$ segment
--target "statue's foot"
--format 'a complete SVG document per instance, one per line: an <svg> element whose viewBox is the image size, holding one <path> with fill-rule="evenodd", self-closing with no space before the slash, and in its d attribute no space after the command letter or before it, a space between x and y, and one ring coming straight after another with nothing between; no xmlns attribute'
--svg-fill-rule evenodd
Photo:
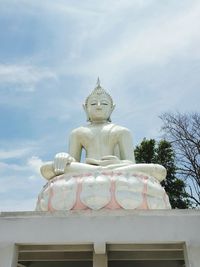
<svg viewBox="0 0 200 267"><path fill-rule="evenodd" d="M164 180L166 178L167 172L166 168L161 165L157 164L153 164L152 173L151 175L154 177L160 182Z"/></svg>
<svg viewBox="0 0 200 267"><path fill-rule="evenodd" d="M167 172L165 168L161 165L157 164L130 164L132 165L120 166L118 167L114 170L121 171L133 171L140 172L146 174L155 178L160 182L166 178Z"/></svg>

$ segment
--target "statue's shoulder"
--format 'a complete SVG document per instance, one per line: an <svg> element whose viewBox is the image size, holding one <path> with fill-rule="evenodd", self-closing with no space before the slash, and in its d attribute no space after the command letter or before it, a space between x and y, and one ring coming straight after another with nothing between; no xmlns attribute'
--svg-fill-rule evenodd
<svg viewBox="0 0 200 267"><path fill-rule="evenodd" d="M112 126L113 131L119 132L120 134L120 132L123 133L131 133L129 129L123 126L115 124L111 124Z"/></svg>
<svg viewBox="0 0 200 267"><path fill-rule="evenodd" d="M70 135L73 136L79 136L83 134L88 131L88 127L86 126L81 126L72 130Z"/></svg>

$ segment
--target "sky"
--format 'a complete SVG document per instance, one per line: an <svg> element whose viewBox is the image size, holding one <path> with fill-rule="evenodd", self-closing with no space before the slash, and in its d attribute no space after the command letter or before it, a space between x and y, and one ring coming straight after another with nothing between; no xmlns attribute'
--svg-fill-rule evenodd
<svg viewBox="0 0 200 267"><path fill-rule="evenodd" d="M0 211L13 211L34 210L39 193L46 182L40 175L39 168L45 162L53 159L56 153L67 151L68 147L68 138L71 130L86 123L86 116L81 106L90 92L94 89L99 75L102 86L112 95L116 108L112 115L112 121L117 124L125 126L131 130L135 147L145 138L162 138L161 126L162 122L159 117L164 112L199 112L200 88L200 0L167 1L153 0L48 0L0 0L0 185Z"/></svg>

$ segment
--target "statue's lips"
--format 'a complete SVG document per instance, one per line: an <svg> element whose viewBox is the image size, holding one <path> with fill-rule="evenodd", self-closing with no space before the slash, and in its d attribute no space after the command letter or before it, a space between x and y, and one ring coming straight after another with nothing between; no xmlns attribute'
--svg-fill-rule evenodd
<svg viewBox="0 0 200 267"><path fill-rule="evenodd" d="M105 115L103 111L102 110L98 110L95 112L95 116L103 116L104 118Z"/></svg>
<svg viewBox="0 0 200 267"><path fill-rule="evenodd" d="M97 110L95 113L96 116L102 115L100 116L106 116L106 114L104 110Z"/></svg>

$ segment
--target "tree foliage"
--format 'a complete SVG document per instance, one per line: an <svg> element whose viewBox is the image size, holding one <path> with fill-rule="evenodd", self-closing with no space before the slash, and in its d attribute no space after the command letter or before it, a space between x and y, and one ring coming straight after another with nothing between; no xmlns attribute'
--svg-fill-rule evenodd
<svg viewBox="0 0 200 267"><path fill-rule="evenodd" d="M185 114L175 113L177 114L168 113L164 113L161 117L163 124L162 128L165 133L165 137L172 145L176 154L177 172L186 182L190 192L189 191L190 198L195 206L200 206L200 114L196 113Z"/></svg>
<svg viewBox="0 0 200 267"><path fill-rule="evenodd" d="M180 180L181 179L176 178L176 174L175 157L171 144L165 140L160 140L162 141L157 142L153 139L148 140L144 139L141 144L136 147L135 152L136 163L157 163L163 165L167 170L167 175L166 180L161 183L164 187L169 197L172 208L178 208L182 209L187 208L191 205L190 204L187 194L185 191L185 185L184 181Z"/></svg>

